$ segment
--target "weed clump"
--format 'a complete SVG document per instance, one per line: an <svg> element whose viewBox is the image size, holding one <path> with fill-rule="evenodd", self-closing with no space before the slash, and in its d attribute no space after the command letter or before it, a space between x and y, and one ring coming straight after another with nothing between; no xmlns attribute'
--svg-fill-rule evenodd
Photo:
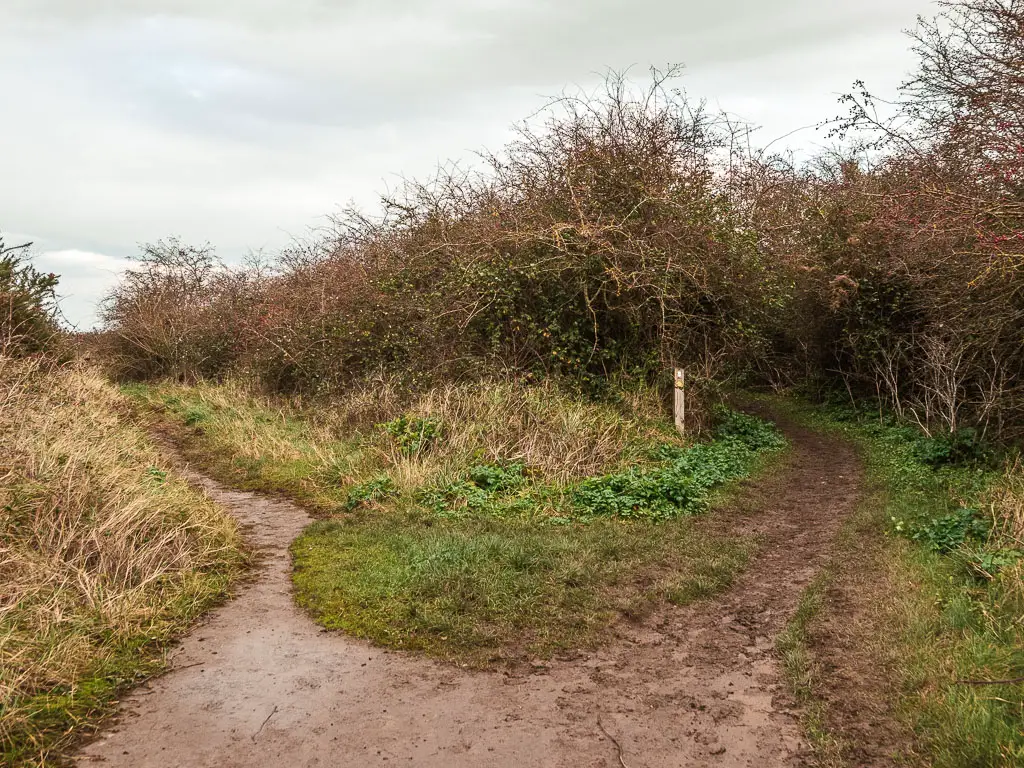
<svg viewBox="0 0 1024 768"><path fill-rule="evenodd" d="M371 503L383 501L398 495L398 490L393 480L387 475L382 474L373 477L366 481L353 485L348 491L345 503L345 509L349 511Z"/></svg>
<svg viewBox="0 0 1024 768"><path fill-rule="evenodd" d="M650 453L663 461L661 466L640 469L634 468L622 472L586 480L575 487L571 493L573 511L585 517L606 516L629 518L667 519L676 516L703 512L709 504L711 490L748 473L759 452L781 449L786 441L773 425L751 416L722 408L717 414L720 421L712 442L685 448L672 445L660 445Z"/></svg>
<svg viewBox="0 0 1024 768"><path fill-rule="evenodd" d="M419 454L429 449L431 445L441 437L442 431L439 420L431 418L402 416L381 425L382 430L393 439L395 445L402 454L409 455Z"/></svg>

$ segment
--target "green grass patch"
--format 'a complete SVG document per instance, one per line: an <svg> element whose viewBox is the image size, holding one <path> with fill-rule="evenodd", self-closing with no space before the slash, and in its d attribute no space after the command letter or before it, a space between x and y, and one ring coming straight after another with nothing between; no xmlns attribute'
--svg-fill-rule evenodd
<svg viewBox="0 0 1024 768"><path fill-rule="evenodd" d="M810 424L842 434L861 445L873 492L857 515L863 534L879 537L880 547L874 580L886 602L871 619L877 628L877 662L893 668L892 689L887 692L896 717L912 731L916 741L903 755L904 762L952 768L966 766L1012 766L1024 764L1024 683L976 685L965 682L1010 680L1024 675L1024 612L1016 544L1000 533L998 516L989 500L1007 477L993 466L991 454L967 443L963 435L928 439L915 429L887 419L869 418L845 411L816 411L796 406L795 413ZM833 757L841 751L825 724L829 717L814 689L828 682L813 679L814 647L807 642L808 627L829 618L830 605L822 601L823 583L810 587L800 611L779 644L795 694L807 705L810 735ZM841 537L838 560L855 548ZM862 578L847 569L845 578ZM852 527L844 535L857 535Z"/></svg>
<svg viewBox="0 0 1024 768"><path fill-rule="evenodd" d="M187 427L187 442L216 475L245 486L286 493L315 507L324 519L310 527L293 545L297 599L321 624L397 648L413 649L470 663L549 655L590 644L618 615L639 615L660 601L681 604L708 597L729 584L753 551L754 541L712 533L693 522L731 481L746 476L786 444L775 427L759 419L723 409L716 416L717 429L709 443L687 444L676 435L668 418L612 411L607 404L500 388L432 394L397 415L377 412L375 421L338 428L329 414L352 410L345 402L303 408L251 398L236 388L133 388L134 396ZM536 424L560 425L561 433L537 433ZM588 444L603 458L587 457Z"/></svg>
<svg viewBox="0 0 1024 768"><path fill-rule="evenodd" d="M835 735L829 725L827 707L820 698L820 672L816 666L808 635L811 623L820 615L824 607L826 590L834 574L827 570L821 573L804 592L793 617L775 642L782 661L783 670L797 703L802 709L802 724L821 768L837 768L846 764L842 757L845 747L843 741Z"/></svg>
<svg viewBox="0 0 1024 768"><path fill-rule="evenodd" d="M371 520L321 521L310 527L293 545L297 599L322 624L392 647L427 651L433 655L473 663L530 657L544 657L591 644L599 631L620 614L641 615L660 599L683 603L705 597L730 583L753 549L753 541L737 539L722 541L696 529L689 519L660 524L608 521L562 526L544 526L495 518L428 524L379 516Z"/></svg>

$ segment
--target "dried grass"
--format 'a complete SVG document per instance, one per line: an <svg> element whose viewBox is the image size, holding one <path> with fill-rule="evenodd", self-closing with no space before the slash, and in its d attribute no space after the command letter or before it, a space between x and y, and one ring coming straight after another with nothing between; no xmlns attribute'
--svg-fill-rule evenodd
<svg viewBox="0 0 1024 768"><path fill-rule="evenodd" d="M94 670L113 663L130 647L136 655L151 639L165 639L172 630L222 593L227 579L240 562L238 533L232 520L182 480L160 469L163 461L142 430L127 416L124 401L97 373L86 368L47 368L41 364L0 357L0 616L0 745L6 755L28 741L45 751L49 736L35 731L40 696L72 694Z"/></svg>
<svg viewBox="0 0 1024 768"><path fill-rule="evenodd" d="M993 520L993 542L997 549L1024 551L1024 468L1019 459L1012 466L1008 467L1003 479L990 493L989 502ZM1024 560L1019 559L1000 570L999 579L1007 599L1014 602L1018 607L1024 607Z"/></svg>
<svg viewBox="0 0 1024 768"><path fill-rule="evenodd" d="M205 449L191 457L250 487L263 487L264 481L294 494L325 513L344 503L349 488L386 474L402 493L459 480L468 468L482 464L521 463L530 477L556 486L617 470L638 461L645 461L652 445L684 442L674 430L661 391L637 384L611 402L597 402L574 394L552 382L534 384L498 379L442 385L414 394L390 378L368 380L335 399L308 401L261 396L243 382L189 386L134 387L132 394L152 407L170 410L180 421L203 432ZM398 418L432 420L440 432L425 449L411 451L392 437L381 425Z"/></svg>
<svg viewBox="0 0 1024 768"><path fill-rule="evenodd" d="M443 436L435 449L423 456L409 456L394 450L384 450L384 459L399 483L413 485L424 476L474 460L481 462L521 461L533 473L550 481L564 483L599 474L623 459L632 447L676 440L677 436L666 428L665 405L656 389L636 388L615 404L597 403L576 397L550 382L530 385L518 382L494 380L469 384L460 383L441 385L411 399L404 396L390 381L377 381L313 411L314 422L338 435L355 425L366 431L377 423L405 414L413 417L434 419L443 426Z"/></svg>
<svg viewBox="0 0 1024 768"><path fill-rule="evenodd" d="M1004 479L992 493L991 506L994 522L994 531L998 537L1012 546L1024 549L1024 465L1018 460L1015 464L1007 469Z"/></svg>

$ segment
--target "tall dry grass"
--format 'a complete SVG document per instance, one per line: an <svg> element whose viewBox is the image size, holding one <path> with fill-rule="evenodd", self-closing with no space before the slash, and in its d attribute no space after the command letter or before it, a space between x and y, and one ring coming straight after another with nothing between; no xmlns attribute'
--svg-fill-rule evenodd
<svg viewBox="0 0 1024 768"><path fill-rule="evenodd" d="M998 551L1024 553L1024 468L1019 459L1008 468L1002 481L991 491L988 499L992 516L993 527L990 545ZM1006 600L1013 602L1013 609L1019 617L1024 609L1024 557L1010 562L1000 570L998 577Z"/></svg>
<svg viewBox="0 0 1024 768"><path fill-rule="evenodd" d="M536 385L494 381L483 385L451 384L435 387L415 399L407 411L411 416L434 419L445 426L439 459L463 463L470 455L486 461L518 461L548 481L567 483L606 471L627 456L632 447L677 439L674 434L666 431L667 422L665 405L657 391L646 387L632 391L618 404L591 402L572 395L549 381ZM392 464L408 460L403 454L392 452L389 457Z"/></svg>
<svg viewBox="0 0 1024 768"><path fill-rule="evenodd" d="M1019 548L1024 548L1024 467L1019 458L1012 466L1008 467L1003 481L992 494L991 504L996 535L1001 539Z"/></svg>
<svg viewBox="0 0 1024 768"><path fill-rule="evenodd" d="M235 523L198 491L162 468L162 458L129 415L121 395L92 370L0 357L0 749L9 762L44 762L52 750L60 749L116 689L118 680L130 679L155 642L165 640L221 595L242 560Z"/></svg>
<svg viewBox="0 0 1024 768"><path fill-rule="evenodd" d="M552 381L530 384L514 380L493 379L469 383L442 384L421 392L409 392L398 379L379 377L332 398L309 401L262 396L241 382L178 387L167 385L143 391L150 401L177 410L186 423L200 428L217 449L246 463L292 467L292 474L311 474L329 477L339 486L359 482L385 470L402 489L411 490L433 478L456 474L471 464L519 462L535 477L556 483L565 483L600 474L634 458L655 443L680 441L669 420L663 392L642 383L620 393L618 402L599 402L571 393ZM428 451L407 452L390 437L381 425L400 417L433 421L441 432Z"/></svg>

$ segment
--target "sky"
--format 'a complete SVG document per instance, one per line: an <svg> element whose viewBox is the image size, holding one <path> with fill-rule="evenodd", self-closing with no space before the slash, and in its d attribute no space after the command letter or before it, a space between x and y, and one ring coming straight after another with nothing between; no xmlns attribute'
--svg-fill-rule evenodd
<svg viewBox="0 0 1024 768"><path fill-rule="evenodd" d="M271 255L350 201L371 208L376 196L404 177L423 177L445 160L472 163L476 150L500 148L510 137L510 127L568 88L592 88L607 69L629 69L641 82L650 66L685 65L680 84L690 94L761 127L755 137L762 145L841 112L836 96L862 78L878 93L892 93L914 63L904 31L936 9L924 0L406 0L1 0L0 9L0 226L8 245L31 240L37 267L61 274L62 311L70 324L86 330L96 324L96 304L142 243L173 235L194 243L210 242L229 263L259 249ZM808 127L779 142L802 151L825 142L824 133Z"/></svg>

